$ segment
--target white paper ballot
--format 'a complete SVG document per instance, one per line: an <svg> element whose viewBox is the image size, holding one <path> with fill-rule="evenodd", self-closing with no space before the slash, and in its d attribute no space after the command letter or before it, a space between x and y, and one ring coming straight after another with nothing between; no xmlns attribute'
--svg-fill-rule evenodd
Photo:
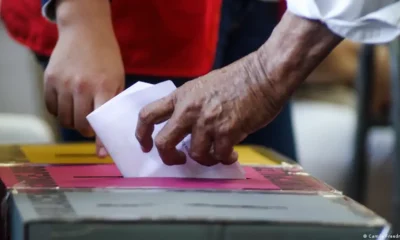
<svg viewBox="0 0 400 240"><path fill-rule="evenodd" d="M176 147L186 154L187 161L184 165L170 166L164 164L161 159L155 145L149 153L143 153L140 145L135 136L136 127L140 110L146 105L170 94L176 89L175 85L170 81L166 81L155 85L142 82L138 82L101 106L86 117L96 134L100 139L117 166L124 177L166 177L189 178L241 179L245 178L244 172L239 163L228 165L219 164L211 167L203 166L199 164L189 157L187 153L190 146L190 134ZM165 122L155 126L153 134L153 139L165 124Z"/></svg>

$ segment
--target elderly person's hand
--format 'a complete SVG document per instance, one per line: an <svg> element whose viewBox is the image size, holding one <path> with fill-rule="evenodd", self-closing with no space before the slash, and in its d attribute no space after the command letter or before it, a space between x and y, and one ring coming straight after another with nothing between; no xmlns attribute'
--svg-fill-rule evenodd
<svg viewBox="0 0 400 240"><path fill-rule="evenodd" d="M169 120L163 129L159 132L154 141L160 155L166 165L184 164L186 160L184 154L176 150L176 145L183 140L186 135L191 134L191 141L189 153L192 158L202 165L211 166L219 163L231 164L237 161L238 156L233 151L233 146L241 141L248 135L269 123L278 113L293 91L338 43L342 40L333 34L321 23L300 18L287 13L266 44L257 51L234 63L222 69L214 71L204 76L187 83L168 96L144 107L140 113L136 132L136 136L142 147L144 152L150 151L153 146L152 134L154 125Z"/></svg>
<svg viewBox="0 0 400 240"><path fill-rule="evenodd" d="M155 145L165 163L169 165L185 163L185 155L174 148L188 134L192 134L189 154L191 158L203 165L211 166L218 163L231 164L237 160L237 155L233 150L233 146L241 141L248 135L268 123L279 111L283 103L280 93L273 90L266 80L263 72L254 73L250 71L258 61L254 53L243 60L222 69L214 71L202 77L185 84L170 95L143 108L140 114L137 132L137 137L143 147L144 151L150 151L153 145L151 135L154 124L160 123L169 118L168 122L155 139Z"/></svg>

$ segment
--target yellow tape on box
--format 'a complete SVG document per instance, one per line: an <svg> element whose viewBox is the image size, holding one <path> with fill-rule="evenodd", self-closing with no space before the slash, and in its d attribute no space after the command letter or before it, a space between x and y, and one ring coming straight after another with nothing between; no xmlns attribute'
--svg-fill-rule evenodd
<svg viewBox="0 0 400 240"><path fill-rule="evenodd" d="M0 163L23 163L46 164L97 164L112 163L112 158L107 158L101 159L96 157L95 152L95 145L91 143L79 143L75 144L33 145L20 145L22 146L14 145L12 146L8 145L0 146ZM240 163L245 164L250 164L273 165L271 166L279 165L285 160L267 149L258 147L248 146L236 146L235 149L238 153Z"/></svg>

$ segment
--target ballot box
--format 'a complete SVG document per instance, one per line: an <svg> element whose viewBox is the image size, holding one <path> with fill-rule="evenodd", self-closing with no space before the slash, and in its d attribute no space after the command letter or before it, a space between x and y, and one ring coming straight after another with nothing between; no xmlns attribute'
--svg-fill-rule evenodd
<svg viewBox="0 0 400 240"><path fill-rule="evenodd" d="M98 159L95 155L95 146L91 144L62 144L49 145L0 146L0 198L1 202L0 215L0 239L18 240L75 239L167 239L246 239L253 238L274 239L352 239L379 238L390 233L390 224L373 212L358 204L330 186L306 173L298 164L271 150L254 146L236 146L246 178L233 180L221 179L137 178L123 178L111 159Z"/></svg>
<svg viewBox="0 0 400 240"><path fill-rule="evenodd" d="M0 166L0 177L2 181L0 192L2 201L1 212L1 231L9 240L56 239L109 239L113 237L120 239L163 239L169 237L176 239L246 239L267 236L271 239L361 239L364 234L368 236L382 236L390 232L390 224L369 210L346 197L331 187L307 174L301 169L293 168L262 166L243 166L247 179L231 180L157 178L122 178L117 168L112 164L62 165L48 165L26 164L23 165Z"/></svg>
<svg viewBox="0 0 400 240"><path fill-rule="evenodd" d="M222 191L188 190L138 189L121 189L23 189L10 191L7 202L7 234L11 240L48 240L52 239L73 240L104 240L108 239L129 240L134 239L145 240L162 239L223 240L276 239L294 240L311 239L341 240L346 239L383 239L390 231L389 224L369 210L343 195L324 193L316 194L296 193L282 193L262 191Z"/></svg>

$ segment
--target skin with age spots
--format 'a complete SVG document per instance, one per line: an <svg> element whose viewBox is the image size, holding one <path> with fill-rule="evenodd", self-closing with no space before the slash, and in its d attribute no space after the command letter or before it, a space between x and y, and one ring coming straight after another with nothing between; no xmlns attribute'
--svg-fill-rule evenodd
<svg viewBox="0 0 400 240"><path fill-rule="evenodd" d="M169 121L155 139L155 144L166 164L184 163L185 161L184 155L176 150L175 147L187 134L192 133L191 149L189 153L191 157L204 165L210 166L220 162L227 164L231 164L237 160L237 154L233 153L232 142L244 139L243 131L249 131L250 125L245 125L240 123L246 122L238 118L258 117L252 115L254 111L248 111L248 106L251 102L258 101L262 101L263 96L261 91L253 91L251 88L252 84L245 84L252 79L243 80L243 76L232 72L224 72L222 80L226 85L222 85L211 78L200 78L196 81L192 81L185 84L171 95L143 109L139 117L139 125L144 126L138 128L137 136L143 144L144 151L150 151L153 144L150 136L153 129L153 124L145 125L151 122L159 123L170 117ZM173 147L170 148L167 141L173 136ZM154 114L154 110L158 111L158 109L162 109L162 114ZM209 161L213 156L221 160L219 161ZM242 97L252 95L254 99L247 99ZM200 97L197 92L206 92ZM207 154L207 158L201 158L199 157ZM218 74L218 70L209 74ZM210 152L212 143L214 143L212 152ZM259 111L259 119L263 114ZM160 104L165 107L160 108ZM211 91L203 91L207 89ZM147 138L140 138L143 136ZM227 146L231 148L226 149Z"/></svg>
<svg viewBox="0 0 400 240"><path fill-rule="evenodd" d="M165 164L172 165L185 163L185 155L176 149L176 145L184 139L188 134L192 134L189 154L194 160L203 165L210 166L220 163L231 164L237 161L237 155L233 150L233 146L241 141L250 134L263 127L273 120L294 91L342 39L331 32L320 22L303 19L287 12L267 42L257 51L222 69L213 71L206 75L185 84L168 96L144 107L140 113L136 132L136 136L141 145L144 152L150 151L153 145L152 133L154 129L154 125L169 120L163 129L159 132L154 141L156 147Z"/></svg>

